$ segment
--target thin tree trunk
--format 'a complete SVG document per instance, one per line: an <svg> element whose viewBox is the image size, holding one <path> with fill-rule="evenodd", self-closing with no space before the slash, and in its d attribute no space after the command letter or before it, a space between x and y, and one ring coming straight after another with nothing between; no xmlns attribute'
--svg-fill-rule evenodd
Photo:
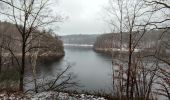
<svg viewBox="0 0 170 100"><path fill-rule="evenodd" d="M133 93L134 89L134 84L133 86L134 82L134 78L135 77L131 76L131 82L130 80L131 84L130 96L130 100L133 100L133 95L134 91Z"/></svg>
<svg viewBox="0 0 170 100"><path fill-rule="evenodd" d="M38 93L37 85L36 72L36 65L37 59L37 55L35 55L36 57L35 61L36 60L35 62L34 60L33 71L33 78L34 82L35 92Z"/></svg>
<svg viewBox="0 0 170 100"><path fill-rule="evenodd" d="M131 34L130 32L129 37L129 56L128 67L127 80L126 93L127 99L129 100L130 99L129 96L129 90L130 82L130 78L131 74L130 76L131 72L130 74L131 68L131 59L132 53L131 46L132 42L131 44L131 37L132 39Z"/></svg>
<svg viewBox="0 0 170 100"><path fill-rule="evenodd" d="M38 59L39 49L37 52L36 50L34 54L33 52L33 55L31 59L32 59L32 69L33 75L34 85L34 89L37 94L38 92L37 82L36 71L37 59Z"/></svg>
<svg viewBox="0 0 170 100"><path fill-rule="evenodd" d="M2 47L0 47L0 73L1 75L2 67L2 56L3 58L2 53L2 49L3 51ZM1 42L0 46L4 45L3 44L3 35L0 36L1 38L2 36L1 41Z"/></svg>
<svg viewBox="0 0 170 100"><path fill-rule="evenodd" d="M21 60L22 58L21 64L20 75L20 79L19 90L22 91L23 91L23 87L24 77L25 63L25 43L21 44L23 45L22 48L22 56Z"/></svg>
<svg viewBox="0 0 170 100"><path fill-rule="evenodd" d="M123 17L123 13L122 9L123 11L122 5L121 3L121 8L120 12L121 16L120 26L120 30L121 38L120 36L121 40L120 38L121 46L121 48L120 48L122 51L122 44L123 42L122 37L123 33L122 35L123 31L122 33L123 29L122 31L123 27L122 29Z"/></svg>
<svg viewBox="0 0 170 100"><path fill-rule="evenodd" d="M0 48L0 73L1 75L2 67L2 48Z"/></svg>

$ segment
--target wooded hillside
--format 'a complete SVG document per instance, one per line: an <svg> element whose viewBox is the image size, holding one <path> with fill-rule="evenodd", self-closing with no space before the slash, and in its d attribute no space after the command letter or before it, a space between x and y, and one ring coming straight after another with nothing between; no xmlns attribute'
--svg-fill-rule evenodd
<svg viewBox="0 0 170 100"><path fill-rule="evenodd" d="M28 43L26 44L30 46L27 47L27 50L28 52L35 51L39 49L42 49L40 50L41 54L43 54L64 55L64 51L63 44L59 37L54 33L49 31L40 31L37 29L38 30L34 30L30 38L28 38ZM18 53L19 55L21 48L21 36L17 29L15 25L8 22L0 22L0 42L1 46L6 53L9 52L9 49L15 53Z"/></svg>
<svg viewBox="0 0 170 100"><path fill-rule="evenodd" d="M92 35L83 35L79 34L77 35L68 35L62 36L62 39L65 44L84 44L93 45L96 40L96 39L99 35L96 34Z"/></svg>
<svg viewBox="0 0 170 100"><path fill-rule="evenodd" d="M137 46L138 49L152 49L156 48L157 44L158 46L158 41L156 40L159 40L161 36L165 35L163 36L165 37L161 39L164 41L169 41L170 37L169 33L168 35L167 33L169 32L163 33L163 30L155 30L153 31L148 31L146 34L145 33L143 37ZM97 38L95 43L94 44L94 49L104 49L115 48L119 49L120 47L120 34L118 33L107 33L102 35ZM128 38L128 34L127 32L123 32L122 39L122 47L124 48L128 48L128 44L129 40L128 41L129 36ZM136 41L142 34L142 32L133 32L133 35L132 36L134 41Z"/></svg>

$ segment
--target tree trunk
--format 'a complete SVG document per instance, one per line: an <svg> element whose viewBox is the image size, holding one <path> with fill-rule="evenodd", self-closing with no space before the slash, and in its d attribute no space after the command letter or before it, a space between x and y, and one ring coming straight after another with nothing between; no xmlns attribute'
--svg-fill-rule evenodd
<svg viewBox="0 0 170 100"><path fill-rule="evenodd" d="M1 46L0 49L0 73L1 75L2 67L2 58L3 56L2 52L3 50ZM2 40L3 42L3 38L0 39L2 39L1 44L0 46L4 45L3 44ZM1 35L0 37L2 37Z"/></svg>
<svg viewBox="0 0 170 100"><path fill-rule="evenodd" d="M19 90L22 91L23 91L23 88L24 76L25 62L25 42L23 42L22 47L22 54L21 61L22 59L21 64L20 75L20 79Z"/></svg>
<svg viewBox="0 0 170 100"><path fill-rule="evenodd" d="M33 74L34 86L35 92L38 93L37 81L36 74L36 68L38 56L38 52L34 51L37 53L34 53L32 59L31 57L32 61L32 70Z"/></svg>
<svg viewBox="0 0 170 100"><path fill-rule="evenodd" d="M28 37L25 35L27 35L26 30L26 23L27 25L28 15L26 11L25 13L24 24L22 30L21 37L22 35L22 55L21 60L20 73L20 79L19 90L23 92L23 87L24 83L22 82L24 82L24 78L25 64L25 59L26 51L25 53L26 49L26 44Z"/></svg>
<svg viewBox="0 0 170 100"><path fill-rule="evenodd" d="M132 45L131 41L132 37L131 36L131 32L129 35L129 55L128 68L127 77L127 81L126 92L127 100L130 100L129 96L129 92L130 80L131 74L130 76L131 72L131 62L132 50L131 45Z"/></svg>
<svg viewBox="0 0 170 100"><path fill-rule="evenodd" d="M2 67L2 48L0 48L0 73L1 75Z"/></svg>

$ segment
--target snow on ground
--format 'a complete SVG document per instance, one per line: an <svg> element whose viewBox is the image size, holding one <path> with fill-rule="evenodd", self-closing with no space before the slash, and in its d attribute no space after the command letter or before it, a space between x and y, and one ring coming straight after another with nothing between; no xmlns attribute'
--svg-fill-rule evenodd
<svg viewBox="0 0 170 100"><path fill-rule="evenodd" d="M59 92L55 92L49 91L51 92L44 92L31 95L32 94L25 94L25 95L17 93L9 94L6 92L0 93L0 100L107 100L102 97L97 97L93 95L79 94L74 94L70 95L67 93Z"/></svg>
<svg viewBox="0 0 170 100"><path fill-rule="evenodd" d="M53 100L106 100L104 98L100 97L96 97L92 95L79 94L69 95L68 93L56 92L41 92L43 93L39 93L35 95L30 99L33 100L41 100L39 99L44 100L50 100L48 99Z"/></svg>
<svg viewBox="0 0 170 100"><path fill-rule="evenodd" d="M3 92L1 93L0 94L0 100L30 100L28 96L24 96L23 94L19 93L11 93Z"/></svg>

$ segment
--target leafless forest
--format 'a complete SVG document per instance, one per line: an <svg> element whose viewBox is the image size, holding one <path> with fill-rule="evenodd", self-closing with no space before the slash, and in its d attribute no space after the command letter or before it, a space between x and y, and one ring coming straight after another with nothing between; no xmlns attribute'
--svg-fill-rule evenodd
<svg viewBox="0 0 170 100"><path fill-rule="evenodd" d="M90 93L85 93L93 95L100 96L112 100L170 100L170 0L108 0L108 7L103 8L105 12L103 12L104 17L103 21L108 24L110 31L109 33L100 34L96 34L92 36L88 35L73 35L62 37L61 34L52 29L52 25L58 27L68 18L59 13L55 14L54 15L52 6L57 5L52 3L53 0L0 0L0 66L0 91L6 91L10 93L17 92L25 94L29 92L37 93L50 91L65 92L69 94L73 94L73 91L69 91L69 88L76 87L80 87L79 81L75 81L76 77L73 72L69 71L72 65L70 64L63 66L63 70L58 70L54 78L47 81L38 78L37 72L42 62L46 62L51 60L62 59L63 56L67 55L64 50L64 44L85 44L90 45L95 52L109 55L111 58L112 69L111 70L112 91L108 93L108 91L102 90L98 92ZM33 89L26 90L24 86L32 81L33 84ZM28 71L32 78L28 81L26 79ZM75 90L77 94L81 94Z"/></svg>

